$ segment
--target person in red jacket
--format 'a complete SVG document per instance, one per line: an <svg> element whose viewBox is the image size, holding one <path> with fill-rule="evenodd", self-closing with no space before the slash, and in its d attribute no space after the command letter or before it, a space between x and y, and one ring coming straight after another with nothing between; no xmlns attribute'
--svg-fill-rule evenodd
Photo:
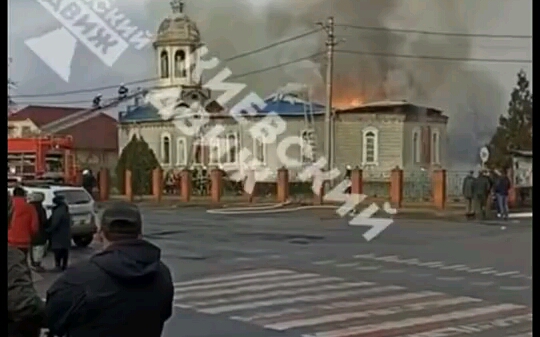
<svg viewBox="0 0 540 337"><path fill-rule="evenodd" d="M13 213L11 225L8 231L8 245L15 247L22 251L27 257L30 248L33 236L38 232L39 226L39 220L35 208L26 201L26 192L20 187L15 187L13 191Z"/></svg>

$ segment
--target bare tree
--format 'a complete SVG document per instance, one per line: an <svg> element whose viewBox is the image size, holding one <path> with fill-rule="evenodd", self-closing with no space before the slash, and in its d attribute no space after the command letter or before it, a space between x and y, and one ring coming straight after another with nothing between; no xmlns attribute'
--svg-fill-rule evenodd
<svg viewBox="0 0 540 337"><path fill-rule="evenodd" d="M16 87L16 82L14 81L8 76L8 111L10 111L12 107L13 107L17 104L12 100L11 91L12 89L13 91ZM12 58L8 58L8 69L12 62Z"/></svg>

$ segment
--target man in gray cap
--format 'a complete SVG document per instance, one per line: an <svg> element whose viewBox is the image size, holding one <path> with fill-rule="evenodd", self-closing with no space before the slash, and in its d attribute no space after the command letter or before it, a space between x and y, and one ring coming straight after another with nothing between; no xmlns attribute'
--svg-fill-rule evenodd
<svg viewBox="0 0 540 337"><path fill-rule="evenodd" d="M34 287L30 269L26 260L26 256L18 249L8 245L7 250L7 269L8 273L7 278L8 287L7 291L8 297L7 301L8 313L8 337L31 336L39 337L44 321L44 303L38 295ZM9 229L13 213L13 206L10 192L7 193L8 213L7 221Z"/></svg>
<svg viewBox="0 0 540 337"><path fill-rule="evenodd" d="M112 205L103 212L99 234L104 244L104 249L85 262L65 271L48 290L46 308L49 329L54 335L75 337L82 336L97 336L120 337L135 335L150 337L161 336L164 324L172 315L174 290L170 269L160 260L160 249L142 238L142 218L137 206L123 201Z"/></svg>

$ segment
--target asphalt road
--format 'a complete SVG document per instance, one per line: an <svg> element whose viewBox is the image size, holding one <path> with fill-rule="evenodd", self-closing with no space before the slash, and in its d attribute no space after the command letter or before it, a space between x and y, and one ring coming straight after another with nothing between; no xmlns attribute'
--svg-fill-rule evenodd
<svg viewBox="0 0 540 337"><path fill-rule="evenodd" d="M211 215L196 209L145 211L145 237L162 248L163 258L172 270L176 284L175 315L167 322L165 337L251 337L300 336L309 337L380 336L440 337L453 336L511 337L532 336L532 219L523 219L506 222L463 223L399 220L371 242L366 242L362 235L367 228L347 226L347 219L321 219L310 212L260 215ZM56 275L45 274L35 284L43 292ZM74 250L72 254L74 261L87 258L92 252L91 248Z"/></svg>

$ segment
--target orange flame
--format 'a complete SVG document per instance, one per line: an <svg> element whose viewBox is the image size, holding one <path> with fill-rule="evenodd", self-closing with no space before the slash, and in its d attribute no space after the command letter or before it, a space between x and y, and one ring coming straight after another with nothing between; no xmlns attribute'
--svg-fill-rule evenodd
<svg viewBox="0 0 540 337"><path fill-rule="evenodd" d="M363 104L365 102L359 97L352 97L354 98L343 96L345 97L340 97L335 100L334 107L340 109L344 109L348 108L357 107Z"/></svg>

